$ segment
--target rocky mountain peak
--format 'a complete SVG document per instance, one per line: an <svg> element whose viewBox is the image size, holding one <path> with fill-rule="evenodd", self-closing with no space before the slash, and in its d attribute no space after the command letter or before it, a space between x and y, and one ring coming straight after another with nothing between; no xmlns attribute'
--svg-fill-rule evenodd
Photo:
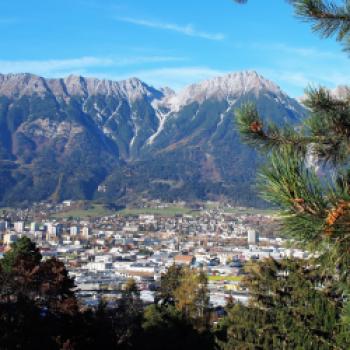
<svg viewBox="0 0 350 350"><path fill-rule="evenodd" d="M249 92L253 92L256 96L262 91L269 91L275 94L279 95L283 94L281 90L277 85L260 75L255 71L243 71L231 73L200 82L200 83L190 85L175 95L170 96L165 102L169 105L171 109L176 110L193 102L201 103L206 100L213 98L220 100L229 99L234 99Z"/></svg>
<svg viewBox="0 0 350 350"><path fill-rule="evenodd" d="M141 98L146 98L150 100L163 98L164 93L149 86L137 78L131 78L120 81L116 81L71 75L60 79L47 79L31 74L23 73L17 74L0 74L0 95L11 97L36 94L43 95L46 93L51 93L57 97L83 96L86 97L100 95L113 95L133 101Z"/></svg>
<svg viewBox="0 0 350 350"><path fill-rule="evenodd" d="M187 87L178 93L166 88L157 90L136 78L115 81L71 75L60 79L47 79L31 74L14 74L0 75L0 97L8 96L0 99L1 120L0 135L0 161L14 162L13 166L0 168L0 204L9 205L23 202L23 198L39 201L45 199L63 200L67 198L82 199L99 197L98 187L101 183L108 188L105 199L109 201L122 200L135 200L140 196L173 200L211 199L220 198L223 194L236 202L249 204L254 195L250 189L255 180L252 176L258 165L258 158L253 151L241 144L234 121L235 108L248 100L256 103L262 116L268 115L273 121L293 124L305 115L305 110L294 100L289 98L274 84L252 70L213 78ZM43 163L55 171L47 172ZM188 108L190 102L198 102Z"/></svg>
<svg viewBox="0 0 350 350"><path fill-rule="evenodd" d="M167 86L165 87L160 88L160 91L166 96L176 95L175 94L177 93L174 90Z"/></svg>
<svg viewBox="0 0 350 350"><path fill-rule="evenodd" d="M149 86L145 83L139 79L135 77L133 77L128 79L118 82L120 89L121 92L128 98L132 100L135 100L139 98L145 97L151 100L163 97L163 96L162 92L157 90L152 87Z"/></svg>
<svg viewBox="0 0 350 350"><path fill-rule="evenodd" d="M47 85L44 79L38 76L32 74L26 73L22 73L20 74L0 74L0 94L8 97L12 97L26 95L30 95L35 93L40 94L47 92Z"/></svg>

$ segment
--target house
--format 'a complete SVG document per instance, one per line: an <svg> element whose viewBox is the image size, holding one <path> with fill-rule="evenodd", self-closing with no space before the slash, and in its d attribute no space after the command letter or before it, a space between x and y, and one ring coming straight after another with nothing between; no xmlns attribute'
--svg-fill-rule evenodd
<svg viewBox="0 0 350 350"><path fill-rule="evenodd" d="M176 265L180 265L191 266L195 261L195 257L190 255L178 255L174 257L174 262Z"/></svg>

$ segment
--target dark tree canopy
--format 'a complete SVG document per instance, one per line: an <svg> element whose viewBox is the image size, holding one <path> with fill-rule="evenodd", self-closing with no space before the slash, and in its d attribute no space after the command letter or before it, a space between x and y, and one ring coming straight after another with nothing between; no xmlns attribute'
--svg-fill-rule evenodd
<svg viewBox="0 0 350 350"><path fill-rule="evenodd" d="M16 263L17 259L25 259L29 262L35 265L39 264L42 258L39 250L36 246L30 239L26 237L19 238L19 240L12 244L11 249L5 253L3 258L1 261L1 265L2 269L6 272L10 272Z"/></svg>

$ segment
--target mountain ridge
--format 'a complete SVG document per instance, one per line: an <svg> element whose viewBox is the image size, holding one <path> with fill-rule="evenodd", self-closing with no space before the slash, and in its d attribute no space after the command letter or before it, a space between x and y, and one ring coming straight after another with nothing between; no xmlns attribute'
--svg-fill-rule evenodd
<svg viewBox="0 0 350 350"><path fill-rule="evenodd" d="M72 75L65 78L47 79L29 73L0 75L0 162L8 161L0 173L0 203L7 204L52 198L59 200L70 198L97 198L108 201L127 201L141 197L173 200L184 198L188 200L228 197L239 203L259 202L253 188L256 169L261 162L253 150L241 144L234 122L234 110L248 101L255 102L260 113L280 123L289 122L295 124L306 114L305 109L281 90L277 85L252 71L228 74L191 85L176 93L169 88L157 89L136 78L119 81L103 80ZM109 189L103 193L98 192L99 184ZM46 187L42 182L44 173L49 181ZM246 194L241 185L246 187Z"/></svg>

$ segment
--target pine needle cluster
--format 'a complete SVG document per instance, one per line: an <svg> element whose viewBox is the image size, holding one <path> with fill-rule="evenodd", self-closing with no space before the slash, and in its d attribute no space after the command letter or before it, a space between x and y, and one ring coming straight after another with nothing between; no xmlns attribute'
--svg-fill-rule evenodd
<svg viewBox="0 0 350 350"><path fill-rule="evenodd" d="M264 124L263 119L253 105L249 104L242 107L236 114L236 121L243 140L269 156L269 161L259 174L258 181L262 196L267 200L280 207L282 211L284 233L309 245L319 252L325 252L331 257L336 256L335 267L343 266L347 262L350 249L350 170L349 165L350 157L350 92L343 98L335 97L327 90L323 88L307 90L304 103L310 111L309 117L297 129L287 125L281 128L271 123Z"/></svg>

